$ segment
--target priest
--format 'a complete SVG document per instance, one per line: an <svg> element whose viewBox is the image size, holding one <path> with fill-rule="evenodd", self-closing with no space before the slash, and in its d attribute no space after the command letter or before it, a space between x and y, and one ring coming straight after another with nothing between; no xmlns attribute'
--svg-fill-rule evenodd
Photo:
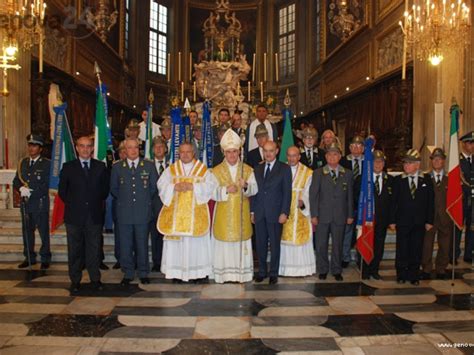
<svg viewBox="0 0 474 355"><path fill-rule="evenodd" d="M164 235L163 251L161 269L167 279L172 279L176 282L193 280L198 283L205 282L212 271L211 261L210 230L210 216L207 204L218 184L213 174L208 170L204 164L194 158L193 144L187 142L180 145L179 150L179 160L168 167L163 173L158 181L159 194L163 205L157 221L157 230Z"/></svg>
<svg viewBox="0 0 474 355"><path fill-rule="evenodd" d="M287 222L283 226L281 242L281 256L279 270L279 276L308 276L316 272L315 258L313 248L312 227L311 222L309 200L309 189L311 184L313 171L300 162L300 150L295 146L290 146L287 151L287 160L292 172L292 195L290 211Z"/></svg>
<svg viewBox="0 0 474 355"><path fill-rule="evenodd" d="M247 282L252 280L253 274L253 262L251 238L252 232L249 198L257 193L258 189L253 170L250 166L241 162L240 153L242 142L239 135L230 127L221 138L220 145L224 154L224 161L215 167L212 172L220 185L214 192L213 198L216 202L212 229L213 263L214 278L216 283L233 282Z"/></svg>

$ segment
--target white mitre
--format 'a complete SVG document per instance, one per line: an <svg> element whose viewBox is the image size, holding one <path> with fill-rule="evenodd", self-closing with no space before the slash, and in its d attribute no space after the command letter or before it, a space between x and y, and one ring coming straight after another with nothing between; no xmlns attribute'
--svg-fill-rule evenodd
<svg viewBox="0 0 474 355"><path fill-rule="evenodd" d="M242 142L238 134L230 128L224 133L220 142L220 145L223 151L225 151L235 149L240 149L242 144Z"/></svg>

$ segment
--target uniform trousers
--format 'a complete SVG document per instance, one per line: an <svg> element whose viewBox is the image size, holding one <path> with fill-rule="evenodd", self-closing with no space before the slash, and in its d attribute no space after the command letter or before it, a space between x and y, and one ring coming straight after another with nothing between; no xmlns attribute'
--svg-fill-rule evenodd
<svg viewBox="0 0 474 355"><path fill-rule="evenodd" d="M23 254L27 259L29 253L31 262L36 262L35 241L35 229L38 229L41 240L41 246L39 252L41 258L41 262L48 263L52 260L51 259L49 225L49 204L42 206L40 201L40 206L38 210L30 211L27 209L26 215L27 221L23 223L22 230L23 228ZM24 229L26 226L26 232ZM28 241L24 238L28 238Z"/></svg>
<svg viewBox="0 0 474 355"><path fill-rule="evenodd" d="M419 272L422 255L423 241L425 233L425 225L397 226L396 229L396 258L395 262L397 273L397 278L408 281L414 281L419 279Z"/></svg>
<svg viewBox="0 0 474 355"><path fill-rule="evenodd" d="M151 220L150 225L151 226L149 226L151 238L152 258L153 266L161 267L162 254L163 248L163 236L157 229L157 222L158 216L157 216Z"/></svg>
<svg viewBox="0 0 474 355"><path fill-rule="evenodd" d="M149 223L143 224L125 224L119 223L120 236L120 264L125 278L134 279L135 275L135 265L136 265L138 277L143 278L147 277L149 272L148 245ZM134 255L134 248L135 250L135 258Z"/></svg>
<svg viewBox="0 0 474 355"><path fill-rule="evenodd" d="M424 238L423 245L422 264L422 268L425 273L431 273L433 269L433 253L435 236L437 236L438 250L436 255L435 264L436 273L442 274L446 272L450 257L450 245L452 240L453 230L453 224L451 223L443 225L435 223L432 229L426 232Z"/></svg>
<svg viewBox="0 0 474 355"><path fill-rule="evenodd" d="M332 222L330 223L319 223L316 228L316 261L317 273L322 274L327 274L330 268L332 275L342 274L342 259L344 231L346 226L345 224L337 224ZM328 250L329 234L331 234L332 249L331 252L331 264L329 268Z"/></svg>
<svg viewBox="0 0 474 355"><path fill-rule="evenodd" d="M272 223L263 218L263 219L255 223L256 241L256 245L259 264L259 270L258 275L261 277L266 277L268 273L267 264L268 244L270 244L271 258L269 276L272 277L277 277L278 275L280 260L280 249L282 228L282 224L278 223Z"/></svg>

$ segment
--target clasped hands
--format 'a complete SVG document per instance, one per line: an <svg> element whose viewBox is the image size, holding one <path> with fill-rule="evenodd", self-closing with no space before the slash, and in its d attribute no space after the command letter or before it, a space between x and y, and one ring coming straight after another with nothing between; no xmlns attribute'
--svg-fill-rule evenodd
<svg viewBox="0 0 474 355"><path fill-rule="evenodd" d="M180 182L175 184L174 189L175 191L180 192L193 191L193 184L189 182Z"/></svg>
<svg viewBox="0 0 474 355"><path fill-rule="evenodd" d="M238 189L246 189L248 186L248 184L244 179L240 178L239 179L236 184L234 184L228 185L226 189L227 193L236 193L240 190Z"/></svg>

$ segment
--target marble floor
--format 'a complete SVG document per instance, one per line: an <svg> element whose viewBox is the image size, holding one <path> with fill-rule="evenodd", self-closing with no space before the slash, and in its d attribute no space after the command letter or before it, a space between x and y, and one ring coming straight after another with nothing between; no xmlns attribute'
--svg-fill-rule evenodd
<svg viewBox="0 0 474 355"><path fill-rule="evenodd" d="M79 293L73 296L68 292L69 282L66 264L54 264L47 272L36 269L31 272L16 269L16 264L0 263L0 354L137 354L154 353L177 354L259 354L290 353L343 354L474 354L474 275L470 265L459 263L455 275L455 282L434 280L421 282L419 286L396 284L393 261L384 261L381 272L384 281L360 281L358 271L353 267L344 270L344 282L336 282L330 275L326 281L318 281L316 277L294 278L279 278L279 285L257 284L173 284L158 273L151 273L151 284L145 285L134 283L127 287L120 286L122 275L117 269L103 272L104 291L95 291L87 286L87 276Z"/></svg>

